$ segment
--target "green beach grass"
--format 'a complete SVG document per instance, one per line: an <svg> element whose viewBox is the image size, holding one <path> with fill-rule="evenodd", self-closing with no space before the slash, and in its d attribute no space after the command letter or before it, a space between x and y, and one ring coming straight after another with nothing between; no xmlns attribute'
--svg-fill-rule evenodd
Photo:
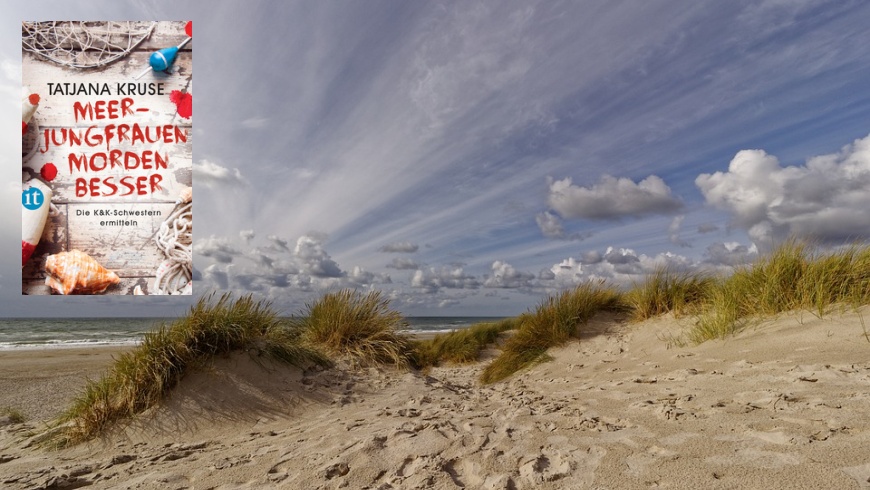
<svg viewBox="0 0 870 490"><path fill-rule="evenodd" d="M503 379L524 368L545 360L547 349L564 343L580 333L579 328L600 311L613 311L622 309L621 294L616 290L600 282L585 284L555 296L547 297L533 312L520 316L518 329L504 344L502 353L485 368L480 378L483 383L490 383Z"/></svg>
<svg viewBox="0 0 870 490"><path fill-rule="evenodd" d="M321 353L299 343L299 333L280 321L268 303L256 301L249 295L233 300L230 294L223 294L215 302L213 297L202 298L192 307L187 315L146 334L141 344L118 357L105 375L96 380L88 380L82 392L57 422L63 430L55 431L49 443L61 447L91 439L115 423L128 419L156 405L165 398L190 369L204 366L217 356L224 355L234 351L246 351L282 362L301 366L310 364L329 365L330 361Z"/></svg>
<svg viewBox="0 0 870 490"><path fill-rule="evenodd" d="M389 302L380 291L371 291L364 295L357 291L345 289L340 291L327 294L312 304L308 305L303 315L293 320L294 329L300 332L303 343L324 351L332 355L347 356L360 365L383 364L408 365L411 348L410 337L398 331L407 325L401 314L390 308Z"/></svg>
<svg viewBox="0 0 870 490"><path fill-rule="evenodd" d="M496 342L502 332L516 328L519 323L519 318L509 318L498 322L484 322L475 324L467 328L437 335L433 338L425 340L414 341L412 345L411 360L414 367L421 369L448 363L460 364L476 362L484 348Z"/></svg>
<svg viewBox="0 0 870 490"><path fill-rule="evenodd" d="M836 305L855 308L870 303L870 247L853 246L823 254L808 244L791 239L751 265L739 268L730 276L719 280L711 290L696 324L688 331L688 338L695 343L728 336L738 332L759 318L793 310L807 310L821 317Z"/></svg>
<svg viewBox="0 0 870 490"><path fill-rule="evenodd" d="M666 268L659 268L649 275L643 283L636 285L624 295L624 300L634 321L642 321L671 312L676 316L696 314L709 299L716 285L715 279L702 273L685 272L679 273L670 271Z"/></svg>

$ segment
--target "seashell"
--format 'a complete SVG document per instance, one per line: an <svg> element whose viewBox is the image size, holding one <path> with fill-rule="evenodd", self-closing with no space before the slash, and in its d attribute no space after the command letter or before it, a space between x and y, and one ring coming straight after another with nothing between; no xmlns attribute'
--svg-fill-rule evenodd
<svg viewBox="0 0 870 490"><path fill-rule="evenodd" d="M179 192L178 200L176 200L176 204L188 203L192 201L192 187L187 186Z"/></svg>
<svg viewBox="0 0 870 490"><path fill-rule="evenodd" d="M86 294L101 293L108 287L119 283L120 279L115 273L106 269L93 258L84 252L77 250L73 250L48 256L45 263L45 270L49 274L45 283L61 294Z"/></svg>
<svg viewBox="0 0 870 490"><path fill-rule="evenodd" d="M139 285L137 284L134 289L133 291L133 295L145 295L145 294L142 289L141 285Z"/></svg>

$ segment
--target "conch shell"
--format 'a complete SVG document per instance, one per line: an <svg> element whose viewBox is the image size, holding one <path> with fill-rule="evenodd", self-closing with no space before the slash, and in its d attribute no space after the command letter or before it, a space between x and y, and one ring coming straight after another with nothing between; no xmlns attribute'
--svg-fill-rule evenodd
<svg viewBox="0 0 870 490"><path fill-rule="evenodd" d="M93 258L78 249L47 256L44 269L50 274L46 278L46 284L62 295L102 293L108 287L119 283L120 279L115 273L106 269Z"/></svg>
<svg viewBox="0 0 870 490"><path fill-rule="evenodd" d="M179 193L178 199L176 200L176 204L184 204L188 203L192 201L192 187L186 186Z"/></svg>

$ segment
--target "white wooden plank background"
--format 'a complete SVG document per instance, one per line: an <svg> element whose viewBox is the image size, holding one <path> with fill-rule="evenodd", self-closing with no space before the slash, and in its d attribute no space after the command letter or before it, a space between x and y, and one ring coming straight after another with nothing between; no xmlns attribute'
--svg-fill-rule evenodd
<svg viewBox="0 0 870 490"><path fill-rule="evenodd" d="M134 286L139 285L148 293L153 288L154 272L164 258L152 240L155 231L175 206L175 200L182 188L191 185L192 147L193 141L192 120L179 117L168 95L174 90L189 90L192 79L192 40L179 52L171 73L150 72L138 80L133 80L148 66L148 59L154 50L177 45L187 38L184 32L184 22L163 22L129 55L107 66L93 69L74 69L63 67L29 52L23 52L23 69L26 85L41 96L41 102L34 119L42 131L49 129L73 128L77 131L92 126L103 127L107 124L176 125L186 132L187 142L183 144L113 144L111 148L139 153L145 150L157 151L168 156L168 169L142 170L107 169L96 173L76 172L70 176L68 155L71 151L89 157L96 152L105 151L105 146L95 147L50 146L46 153L38 152L27 164L36 170L49 161L58 168L58 176L51 183L56 214L51 216L36 251L22 271L22 289L25 294L43 293L45 273L41 269L45 256L66 250L77 249L84 251L121 277L121 284L110 288L105 294L132 294ZM135 107L144 107L149 111L117 119L74 121L73 102L92 103L102 100L117 100L125 96L116 95L116 83L148 83L159 82L164 84L164 95L133 95ZM115 196L103 197L76 197L75 192L75 178L113 177L149 175L156 172L162 174L161 190L152 195L137 197L134 205ZM52 96L48 92L48 83L108 83L113 95ZM130 217L94 216L97 210L111 211L116 209L154 210L163 213L158 217ZM136 220L137 226L100 226L99 221L123 220ZM90 217L76 211L91 211ZM36 176L33 170L25 169L32 177Z"/></svg>

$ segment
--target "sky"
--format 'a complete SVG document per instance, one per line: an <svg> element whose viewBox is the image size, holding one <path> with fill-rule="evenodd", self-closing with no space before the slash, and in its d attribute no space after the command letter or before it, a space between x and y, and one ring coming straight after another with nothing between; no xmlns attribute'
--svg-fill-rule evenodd
<svg viewBox="0 0 870 490"><path fill-rule="evenodd" d="M792 235L830 248L870 238L870 38L870 6L867 2L779 0L715 2L671 1L366 1L27 2L9 5L0 28L0 136L3 179L0 220L3 239L0 263L0 316L125 316L182 314L199 295L229 290L268 299L280 313L294 314L325 293L343 288L381 291L394 308L409 316L509 316L532 308L548 295L593 279L629 288L658 267L725 274ZM194 20L194 297L21 297L16 239L20 226L16 120L20 104L20 19Z"/></svg>

